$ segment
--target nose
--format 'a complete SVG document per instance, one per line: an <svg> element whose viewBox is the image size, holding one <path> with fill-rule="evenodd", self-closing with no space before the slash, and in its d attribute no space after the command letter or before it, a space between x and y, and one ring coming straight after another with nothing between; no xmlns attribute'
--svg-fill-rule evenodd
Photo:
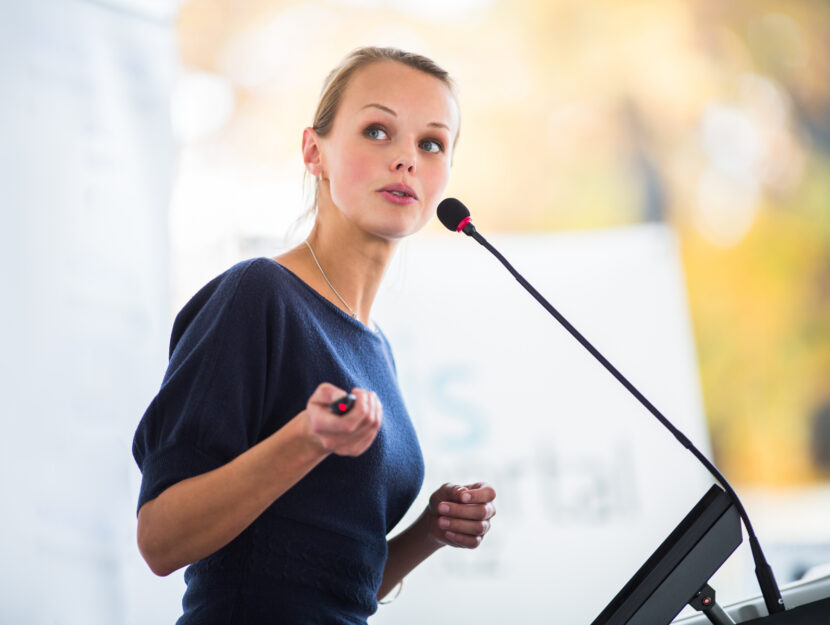
<svg viewBox="0 0 830 625"><path fill-rule="evenodd" d="M402 148L401 150L392 163L392 169L397 172L405 171L411 175L415 173L416 161L415 151L409 148Z"/></svg>

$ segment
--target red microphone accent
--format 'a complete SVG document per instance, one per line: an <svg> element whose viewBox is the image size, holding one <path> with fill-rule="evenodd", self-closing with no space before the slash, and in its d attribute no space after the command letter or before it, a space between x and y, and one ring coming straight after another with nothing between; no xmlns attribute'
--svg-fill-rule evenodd
<svg viewBox="0 0 830 625"><path fill-rule="evenodd" d="M347 405L344 403L340 403L338 406L338 407L341 411L345 411L347 409Z"/></svg>
<svg viewBox="0 0 830 625"><path fill-rule="evenodd" d="M464 227L472 221L471 216L467 216L460 222L456 229L457 233L462 231Z"/></svg>

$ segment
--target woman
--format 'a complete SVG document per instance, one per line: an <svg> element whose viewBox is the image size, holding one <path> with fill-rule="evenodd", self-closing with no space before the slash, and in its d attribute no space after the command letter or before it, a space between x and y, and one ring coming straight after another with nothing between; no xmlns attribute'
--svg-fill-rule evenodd
<svg viewBox="0 0 830 625"><path fill-rule="evenodd" d="M401 398L389 345L369 316L382 277L398 242L421 229L434 213L448 181L452 151L459 129L459 111L448 75L427 58L391 49L357 49L328 77L312 127L303 130L302 152L307 172L316 178L316 221L307 241L275 258L242 261L206 285L178 314L172 331L170 363L161 388L139 424L132 449L143 474L138 513L138 543L142 554L155 574L165 575L189 563L181 624L232 623L365 623L382 599L419 563L443 546L478 547L494 514L495 491L484 483L438 487L418 521L387 543L386 538L420 491L424 469L418 441ZM341 417L328 408L349 389L356 397L353 408Z"/></svg>

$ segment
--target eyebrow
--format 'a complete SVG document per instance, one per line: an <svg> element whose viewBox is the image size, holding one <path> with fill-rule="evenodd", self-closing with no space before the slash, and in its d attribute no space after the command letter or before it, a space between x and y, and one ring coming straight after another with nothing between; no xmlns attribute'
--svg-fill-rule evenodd
<svg viewBox="0 0 830 625"><path fill-rule="evenodd" d="M381 104L375 103L369 103L364 106L359 110L362 110L371 107L377 108L393 116L393 117L397 117L396 112L390 108ZM430 127L438 127L447 129L449 132L449 128L446 124L437 122L431 122L427 125Z"/></svg>

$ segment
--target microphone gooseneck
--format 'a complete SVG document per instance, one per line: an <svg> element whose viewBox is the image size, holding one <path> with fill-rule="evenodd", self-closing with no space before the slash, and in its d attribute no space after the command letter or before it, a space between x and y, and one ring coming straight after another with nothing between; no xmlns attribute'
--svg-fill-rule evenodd
<svg viewBox="0 0 830 625"><path fill-rule="evenodd" d="M678 429L624 376L521 275L513 267L476 229L472 223L469 211L463 203L454 198L447 198L440 203L437 209L438 218L445 227L452 231L462 232L473 238L495 256L524 288L638 400L657 420L667 428L681 444L694 455L715 478L729 495L735 505L747 531L751 552L756 566L755 573L769 614L785 611L783 600L772 570L766 559L747 514L737 494L723 475L701 451Z"/></svg>

